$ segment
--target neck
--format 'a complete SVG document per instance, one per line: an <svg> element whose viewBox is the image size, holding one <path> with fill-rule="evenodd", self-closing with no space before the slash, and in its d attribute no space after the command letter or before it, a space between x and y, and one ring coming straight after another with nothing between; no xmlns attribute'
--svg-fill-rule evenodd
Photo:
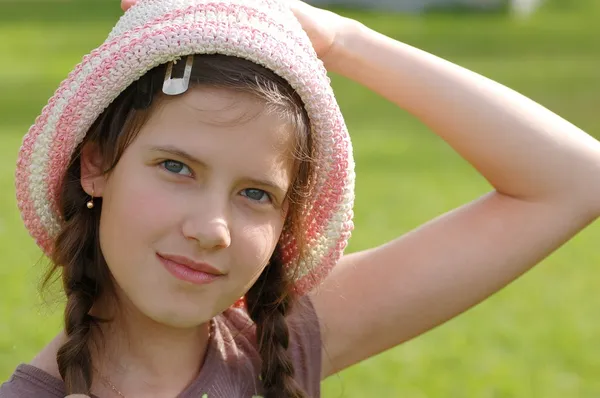
<svg viewBox="0 0 600 398"><path fill-rule="evenodd" d="M104 378L125 396L176 396L196 378L202 365L207 349L210 332L210 322L191 328L176 328L160 324L134 310L125 310L121 309L120 314L111 319L110 323L100 324L101 338L93 362L97 372L96 379ZM104 313L101 307L96 311L100 314Z"/></svg>

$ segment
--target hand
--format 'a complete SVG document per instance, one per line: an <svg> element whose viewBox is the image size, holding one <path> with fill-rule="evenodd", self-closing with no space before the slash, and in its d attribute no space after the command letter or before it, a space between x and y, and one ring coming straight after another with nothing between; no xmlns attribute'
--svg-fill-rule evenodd
<svg viewBox="0 0 600 398"><path fill-rule="evenodd" d="M300 0L287 0L290 4L291 9L307 34L318 56L324 63L327 68L329 68L330 60L335 57L332 55L334 46L342 31L349 28L349 24L350 20L335 13L312 6ZM138 0L121 0L121 8L125 11L135 4Z"/></svg>
<svg viewBox="0 0 600 398"><path fill-rule="evenodd" d="M333 12L315 7L299 0L288 0L290 3L290 7L311 41L314 48L319 58L324 62L325 66L329 69L332 60L335 56L333 54L336 42L339 38L344 30L349 29L351 20L341 16Z"/></svg>

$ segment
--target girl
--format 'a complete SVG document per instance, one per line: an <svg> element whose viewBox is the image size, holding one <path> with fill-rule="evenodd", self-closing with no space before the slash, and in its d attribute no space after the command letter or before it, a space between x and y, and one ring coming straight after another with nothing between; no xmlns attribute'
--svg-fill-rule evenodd
<svg viewBox="0 0 600 398"><path fill-rule="evenodd" d="M600 216L600 143L558 116L505 87L437 57L384 36L355 21L296 1L182 0L122 0L126 12L103 45L86 57L57 91L24 140L17 171L18 202L27 228L61 273L67 301L64 330L30 363L20 365L0 390L0 397L62 397L70 393L102 397L319 397L321 379L423 333L470 308L521 275ZM371 89L418 117L478 170L494 188L492 192L385 245L361 252L342 256L351 228L354 176L350 141L322 65Z"/></svg>

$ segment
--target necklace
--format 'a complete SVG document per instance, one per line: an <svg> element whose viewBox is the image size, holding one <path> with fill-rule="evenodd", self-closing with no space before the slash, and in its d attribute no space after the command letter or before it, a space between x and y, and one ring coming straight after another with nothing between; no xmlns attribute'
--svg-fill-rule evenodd
<svg viewBox="0 0 600 398"><path fill-rule="evenodd" d="M120 397L122 398L126 398L126 397L121 391L116 388L113 383L111 383L109 379L100 374L100 373L97 369L96 372L99 376L104 385L108 387Z"/></svg>
<svg viewBox="0 0 600 398"><path fill-rule="evenodd" d="M126 398L126 397L108 378L104 376L94 367L94 369L100 378L103 384L109 388L120 397L122 398ZM212 318L209 323L209 327L208 340L210 343L211 336L212 338L214 325Z"/></svg>

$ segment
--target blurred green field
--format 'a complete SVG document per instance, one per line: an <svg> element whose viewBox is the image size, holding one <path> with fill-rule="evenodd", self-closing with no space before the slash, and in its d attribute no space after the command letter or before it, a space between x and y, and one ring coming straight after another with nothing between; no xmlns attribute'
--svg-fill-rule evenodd
<svg viewBox="0 0 600 398"><path fill-rule="evenodd" d="M600 280L600 225L594 224L522 278L472 310L421 337L344 372L324 382L324 397L392 397L562 398L600 398L600 344L596 344L600 332L598 284ZM0 380L5 380L19 362L28 361L60 328L60 304L44 305L36 290L44 264L38 264L40 255L22 226L15 204L13 181L14 164L22 136L59 83L87 51L100 44L120 14L117 1L95 0L75 1L49 0L42 2L0 2L0 208ZM403 16L352 11L347 13L377 30L444 57L501 82L537 100L594 135L600 137L600 27L600 1L555 0L529 21L516 21L501 15L430 15L425 17ZM353 83L333 75L334 86L354 139L357 173L356 229L349 251L359 250L387 241L444 212L474 199L490 189L486 182L448 146L407 114Z"/></svg>

